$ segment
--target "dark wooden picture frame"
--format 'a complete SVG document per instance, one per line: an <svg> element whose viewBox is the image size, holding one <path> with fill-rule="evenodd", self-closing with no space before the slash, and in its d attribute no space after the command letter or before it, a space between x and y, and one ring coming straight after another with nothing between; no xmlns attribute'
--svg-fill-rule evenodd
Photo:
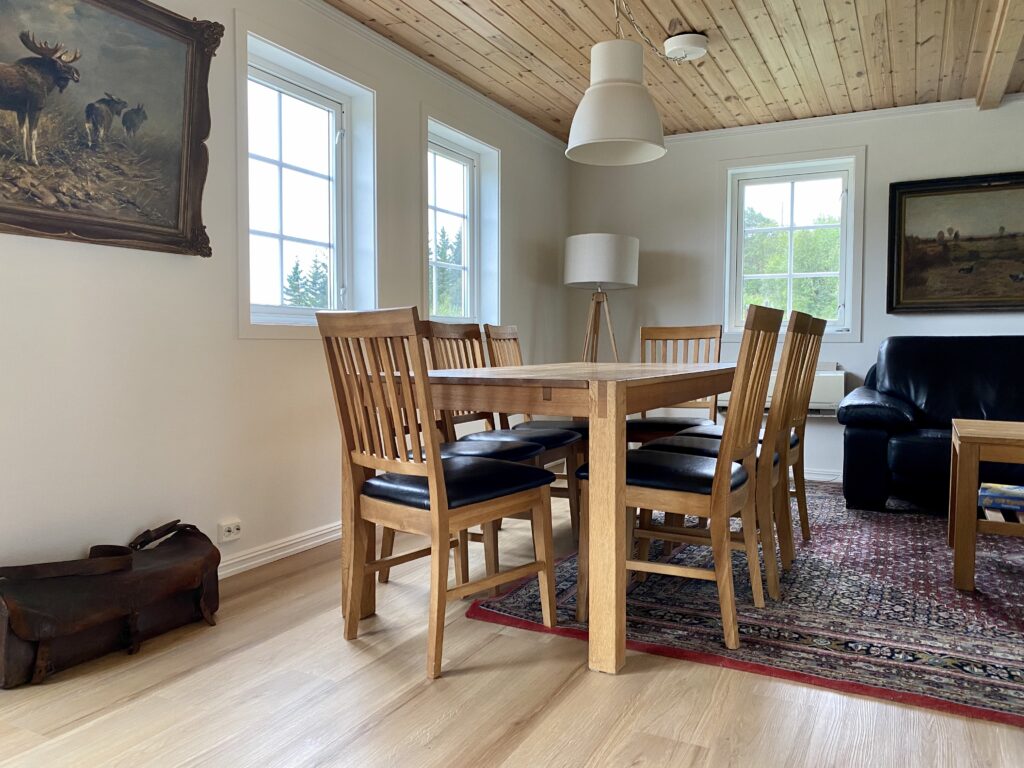
<svg viewBox="0 0 1024 768"><path fill-rule="evenodd" d="M202 197L209 161L206 143L211 125L208 85L210 66L225 29L221 23L186 18L144 0L75 0L70 12L57 17L50 0L13 0L24 26L27 17L34 28L21 30L5 24L0 69L0 126L5 132L0 150L7 176L0 172L0 228L2 232L209 257L213 252L202 218ZM30 81L47 76L45 92ZM24 110L25 92L36 105ZM49 44L49 40L65 40L67 47ZM170 60L182 67L160 67ZM24 56L14 62L13 51Z"/></svg>
<svg viewBox="0 0 1024 768"><path fill-rule="evenodd" d="M894 183L890 185L887 313L939 311L1024 311L1024 172L1008 173Z"/></svg>

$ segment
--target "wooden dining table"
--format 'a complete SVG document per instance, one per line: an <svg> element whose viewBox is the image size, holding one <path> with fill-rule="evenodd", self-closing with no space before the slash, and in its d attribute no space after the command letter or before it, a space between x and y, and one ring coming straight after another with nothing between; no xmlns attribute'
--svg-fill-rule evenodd
<svg viewBox="0 0 1024 768"><path fill-rule="evenodd" d="M648 363L558 363L554 364L430 371L433 406L439 409L556 416L589 419L589 563L590 569L589 666L592 670L615 674L625 662L626 617L625 486L626 416L730 391L736 366L732 363L674 364Z"/></svg>

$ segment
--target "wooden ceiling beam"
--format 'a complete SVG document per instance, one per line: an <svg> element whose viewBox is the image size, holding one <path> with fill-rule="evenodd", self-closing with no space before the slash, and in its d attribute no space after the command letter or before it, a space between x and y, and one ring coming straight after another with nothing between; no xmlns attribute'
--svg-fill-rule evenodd
<svg viewBox="0 0 1024 768"><path fill-rule="evenodd" d="M998 107L1006 93L1024 42L1024 0L1000 0L996 13L982 70L976 98L977 105L983 110Z"/></svg>

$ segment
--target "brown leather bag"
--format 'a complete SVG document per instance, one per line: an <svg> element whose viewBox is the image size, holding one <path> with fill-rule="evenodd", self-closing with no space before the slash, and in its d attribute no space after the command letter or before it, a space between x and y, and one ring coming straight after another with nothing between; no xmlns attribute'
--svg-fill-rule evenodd
<svg viewBox="0 0 1024 768"><path fill-rule="evenodd" d="M201 619L212 625L219 606L217 570L221 555L210 539L194 526L175 520L157 529L145 531L127 546L95 545L84 560L0 568L0 688L12 688L27 682L40 683L50 674L119 649L137 653L143 640Z"/></svg>

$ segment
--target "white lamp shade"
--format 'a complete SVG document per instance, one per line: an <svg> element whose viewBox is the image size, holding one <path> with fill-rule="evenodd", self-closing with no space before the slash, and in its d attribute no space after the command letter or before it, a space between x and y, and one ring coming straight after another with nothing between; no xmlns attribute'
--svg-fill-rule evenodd
<svg viewBox="0 0 1024 768"><path fill-rule="evenodd" d="M616 289L636 287L638 282L639 240L632 236L601 233L588 233L567 237L564 264L564 284L571 287L591 289Z"/></svg>
<svg viewBox="0 0 1024 768"><path fill-rule="evenodd" d="M640 164L660 158L666 153L661 120L650 94L643 84L643 50L640 44L631 40L617 39L594 44L591 55L591 83L578 106L571 125L566 157L573 161L585 164L609 166Z"/></svg>

